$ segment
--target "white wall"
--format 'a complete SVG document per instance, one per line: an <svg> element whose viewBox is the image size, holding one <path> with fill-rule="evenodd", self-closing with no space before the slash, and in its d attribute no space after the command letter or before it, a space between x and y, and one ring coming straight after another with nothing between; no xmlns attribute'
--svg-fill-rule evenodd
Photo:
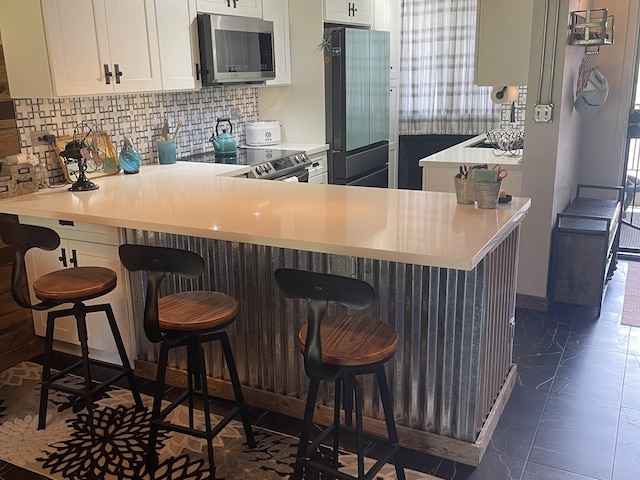
<svg viewBox="0 0 640 480"><path fill-rule="evenodd" d="M544 16L545 1L534 2L533 23L529 73L523 166L522 196L532 198L532 207L522 226L518 280L518 293L541 298L547 297L547 283L549 260L551 252L551 238L556 214L568 204L575 186L578 168L580 136L579 124L574 117L573 98L582 51L572 46L567 46L567 32L569 12L585 8L585 3L578 0L562 0L558 2L551 0L547 20ZM550 100L553 105L552 123L533 123L533 110L539 96L542 104ZM552 76L555 20L557 14L559 20L556 34L555 67ZM544 65L542 69L542 51L544 34L546 38ZM549 84L553 77L552 99L548 98ZM542 85L539 79L543 71Z"/></svg>
<svg viewBox="0 0 640 480"><path fill-rule="evenodd" d="M639 14L638 0L560 0L557 54L552 100L554 104L553 122L549 124L532 123L533 108L536 102L539 83L543 28L546 24L547 48L542 100L546 101L551 56L550 52L553 32L553 20L544 21L544 1L534 2L534 14L528 92L522 195L532 197L532 209L523 224L521 244L518 283L518 293L538 297L547 297L547 279L552 236L556 215L564 209L573 197L577 183L619 185L621 177L627 118L630 102ZM570 11L607 7L616 18L614 45L601 47L597 63L607 78L611 88L608 100L598 112L591 117L580 115L573 109L578 71L585 48L566 44ZM551 0L550 18L553 19L555 1Z"/></svg>
<svg viewBox="0 0 640 480"><path fill-rule="evenodd" d="M639 9L637 0L594 0L594 8L607 8L609 14L615 15L615 27L614 44L601 47L596 64L600 66L602 72L607 79L610 89L608 99L596 114L582 117L581 158L581 167L578 178L580 183L593 183L609 185L620 185L624 163L627 123L631 102L638 28Z"/></svg>
<svg viewBox="0 0 640 480"><path fill-rule="evenodd" d="M325 131L324 74L324 57L318 47L323 37L323 14L321 1L311 1L289 0L292 80L291 86L277 87L263 87L258 90L259 114L260 120L280 120L282 127L282 142L325 144L326 135Z"/></svg>

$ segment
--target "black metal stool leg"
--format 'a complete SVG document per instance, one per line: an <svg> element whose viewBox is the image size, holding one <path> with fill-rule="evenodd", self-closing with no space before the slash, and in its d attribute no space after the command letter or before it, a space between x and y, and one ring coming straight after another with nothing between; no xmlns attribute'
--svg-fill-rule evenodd
<svg viewBox="0 0 640 480"><path fill-rule="evenodd" d="M385 372L384 365L378 365L376 369L376 377L378 382L378 386L381 397L390 444L397 446L397 450L394 452L393 459L396 472L396 476L398 480L405 480L405 474L402 462L399 457L400 447L393 411L393 404L391 399Z"/></svg>
<svg viewBox="0 0 640 480"><path fill-rule="evenodd" d="M318 379L310 379L310 382L305 409L302 428L296 456L296 461L294 467L294 472L290 480L302 480L304 472L304 461L309 452L307 452L312 428L313 428L313 418L320 380Z"/></svg>
<svg viewBox="0 0 640 480"><path fill-rule="evenodd" d="M155 391L149 434L149 440L147 448L147 459L146 463L148 472L153 475L158 465L158 456L156 450L156 446L159 427L158 424L161 420L160 416L161 412L161 407L164 391L164 382L168 358L168 352L169 348L165 342L161 342L160 348L156 379L156 393Z"/></svg>
<svg viewBox="0 0 640 480"><path fill-rule="evenodd" d="M200 384L201 382L197 376L197 369L196 365L197 359L194 354L194 346L191 339L187 345L187 383L188 399L189 421L189 428L194 428L194 391L200 391Z"/></svg>
<svg viewBox="0 0 640 480"><path fill-rule="evenodd" d="M208 387L206 375L206 365L204 355L204 350L200 342L198 337L193 337L193 343L189 344L193 351L195 375L199 380L196 381L196 385L200 384L200 388L202 395L204 416L206 436L208 460L209 464L210 478L215 479L215 462L213 448L213 441L211 417L210 406L210 399L208 393Z"/></svg>
<svg viewBox="0 0 640 480"><path fill-rule="evenodd" d="M131 367L122 338L120 334L116 319L110 304L105 304L104 308L120 358L123 366L136 407L139 410L143 409L143 403L137 386L135 380L135 376Z"/></svg>
<svg viewBox="0 0 640 480"><path fill-rule="evenodd" d="M350 382L355 394L355 404L356 426L356 445L358 465L358 478L360 479L364 478L365 471L364 468L364 452L363 429L363 398L361 386L355 377L351 375Z"/></svg>
<svg viewBox="0 0 640 480"><path fill-rule="evenodd" d="M248 445L251 448L255 448L256 444L254 436L248 416L246 411L246 407L244 403L244 398L234 359L227 333L222 330L219 337L222 347L225 359L234 391L236 402L241 408L240 413Z"/></svg>
<svg viewBox="0 0 640 480"><path fill-rule="evenodd" d="M47 313L47 319L44 355L40 398L38 428L40 430L46 428L46 413L48 400L48 396L51 374L51 369L55 320L55 316L52 311Z"/></svg>
<svg viewBox="0 0 640 480"><path fill-rule="evenodd" d="M90 368L89 359L88 334L86 323L86 313L82 304L74 305L74 313L81 350L82 360L81 368L85 383L85 391L80 395L86 405L91 433L92 440L94 440L95 433L94 430L93 399L91 393L93 385Z"/></svg>
<svg viewBox="0 0 640 480"><path fill-rule="evenodd" d="M337 470L339 464L338 451L339 447L340 415L342 400L342 388L344 383L342 375L337 375L334 385L334 412L333 425L334 425L333 440L332 467Z"/></svg>

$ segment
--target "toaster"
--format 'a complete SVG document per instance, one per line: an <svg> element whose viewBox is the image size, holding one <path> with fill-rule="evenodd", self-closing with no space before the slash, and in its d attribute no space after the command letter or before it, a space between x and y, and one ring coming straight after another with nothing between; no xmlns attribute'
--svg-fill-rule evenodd
<svg viewBox="0 0 640 480"><path fill-rule="evenodd" d="M256 122L247 122L246 127L246 144L250 146L263 146L279 144L281 141L281 129L279 121L258 121Z"/></svg>

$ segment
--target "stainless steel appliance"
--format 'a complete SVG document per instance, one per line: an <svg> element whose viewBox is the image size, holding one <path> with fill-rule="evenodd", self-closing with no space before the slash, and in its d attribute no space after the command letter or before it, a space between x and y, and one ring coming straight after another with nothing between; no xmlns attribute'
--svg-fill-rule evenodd
<svg viewBox="0 0 640 480"><path fill-rule="evenodd" d="M330 145L329 156L329 182L337 184L388 187L389 95L389 69L390 61L389 32L340 27L326 27L324 36L330 39L331 47L325 58L326 120L327 139Z"/></svg>
<svg viewBox="0 0 640 480"><path fill-rule="evenodd" d="M262 148L243 148L239 147L236 155L217 155L213 152L204 152L177 159L181 161L246 165L250 166L249 178L284 181L308 182L309 175L307 167L312 164L307 154L302 151Z"/></svg>
<svg viewBox="0 0 640 480"><path fill-rule="evenodd" d="M251 83L262 83L275 77L274 40L274 33L273 22L254 18L229 16L200 13L197 17L199 42L200 64L200 69L203 85L214 85L226 83L246 84Z"/></svg>

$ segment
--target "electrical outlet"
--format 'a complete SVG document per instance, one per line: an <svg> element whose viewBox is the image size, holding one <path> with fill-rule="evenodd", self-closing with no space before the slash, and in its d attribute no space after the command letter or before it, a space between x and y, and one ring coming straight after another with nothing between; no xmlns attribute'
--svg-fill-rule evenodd
<svg viewBox="0 0 640 480"><path fill-rule="evenodd" d="M31 144L32 146L41 145L47 145L51 143L45 138L45 136L49 136L53 138L55 138L53 135L46 131L42 131L38 132L31 132L30 134Z"/></svg>
<svg viewBox="0 0 640 480"><path fill-rule="evenodd" d="M552 120L553 104L541 104L534 106L534 112L533 119L534 123L550 123Z"/></svg>
<svg viewBox="0 0 640 480"><path fill-rule="evenodd" d="M356 258L351 256L337 255L332 255L330 258L330 273L337 275L345 276L350 277L354 277L356 273Z"/></svg>

